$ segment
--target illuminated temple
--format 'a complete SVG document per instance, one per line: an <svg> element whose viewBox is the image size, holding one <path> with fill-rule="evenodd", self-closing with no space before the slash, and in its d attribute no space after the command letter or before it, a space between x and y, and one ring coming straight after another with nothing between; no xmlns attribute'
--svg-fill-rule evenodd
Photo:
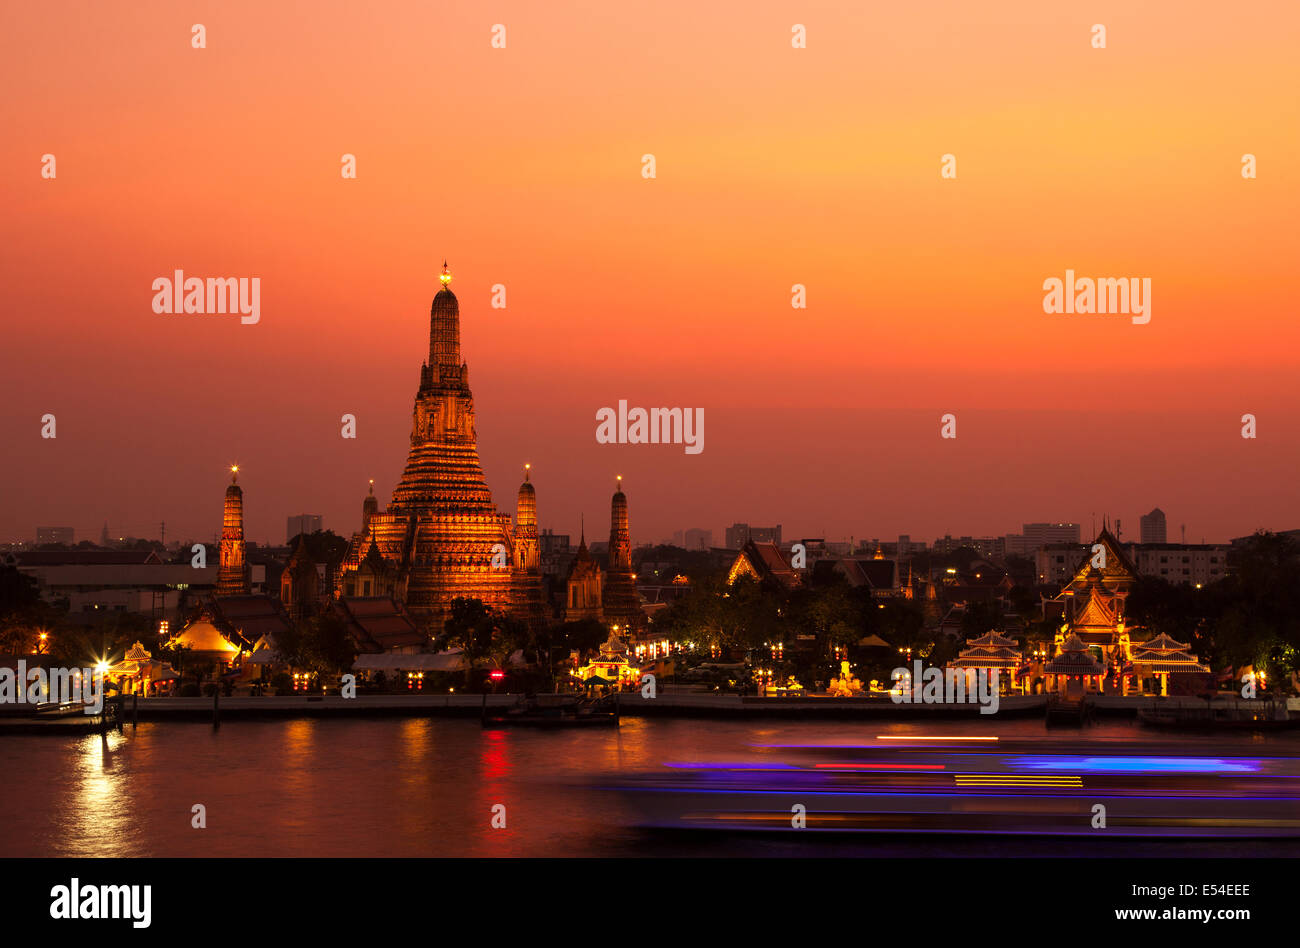
<svg viewBox="0 0 1300 948"><path fill-rule="evenodd" d="M391 597L404 604L406 610L432 633L440 633L455 598L476 598L491 608L511 613L535 629L551 619L540 568L536 492L527 469L518 492L515 521L495 506L478 454L473 401L466 364L462 359L458 300L450 288L451 274L444 262L440 287L431 305L428 356L422 367L413 410L409 453L405 468L386 510L380 511L372 490L363 502L362 529L352 536L335 582L335 598ZM598 577L594 587L602 600L590 615L635 630L644 627L644 617L631 568L626 497L619 487L612 501L609 575L602 588Z"/></svg>
<svg viewBox="0 0 1300 948"><path fill-rule="evenodd" d="M1063 690L1077 679L1086 691L1092 685L1105 692L1127 694L1145 679L1158 679L1160 694L1168 694L1170 674L1187 673L1202 674L1208 671L1188 650L1189 646L1161 636L1146 642L1133 642L1125 616L1126 600L1139 575L1136 568L1108 527L1104 526L1072 578L1057 597L1046 605L1062 619L1054 640L1051 659L1043 669L1051 689Z"/></svg>
<svg viewBox="0 0 1300 948"><path fill-rule="evenodd" d="M245 596L250 593L250 572L246 559L246 551L243 533L243 500L242 489L237 485L238 467L234 465L231 469L231 483L226 489L223 511L223 526L219 549L219 569L215 594L220 597Z"/></svg>

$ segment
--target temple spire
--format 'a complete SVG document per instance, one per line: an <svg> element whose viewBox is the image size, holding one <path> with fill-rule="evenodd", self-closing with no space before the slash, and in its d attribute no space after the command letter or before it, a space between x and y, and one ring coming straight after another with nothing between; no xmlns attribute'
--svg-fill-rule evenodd
<svg viewBox="0 0 1300 948"><path fill-rule="evenodd" d="M432 302L430 318L430 347L428 364L433 371L433 382L456 373L439 372L439 367L458 370L462 363L458 301L449 286L452 276L445 261L439 278L441 286Z"/></svg>
<svg viewBox="0 0 1300 948"><path fill-rule="evenodd" d="M219 596L246 595L250 592L250 575L245 559L245 545L243 527L242 489L237 484L238 465L231 465L232 482L225 491L223 515L223 527L219 549L219 567L215 594Z"/></svg>

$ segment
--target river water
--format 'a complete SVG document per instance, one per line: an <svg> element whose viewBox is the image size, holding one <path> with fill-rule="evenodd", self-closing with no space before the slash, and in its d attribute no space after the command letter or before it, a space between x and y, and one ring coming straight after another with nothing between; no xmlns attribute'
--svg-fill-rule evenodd
<svg viewBox="0 0 1300 948"><path fill-rule="evenodd" d="M476 720L430 718L227 721L217 728L199 722L147 722L106 737L7 736L0 739L0 856L349 856L872 855L1300 855L1296 842L1095 842L998 838L920 839L899 837L842 839L703 835L639 831L617 795L598 788L621 774L661 770L666 763L736 761L760 753L755 745L864 743L881 734L985 734L1045 741L1049 735L1040 719L908 723L736 722L709 720L624 718L620 728L483 730ZM1300 753L1300 735L1277 738L1233 737L1243 753ZM1088 739L1167 740L1130 724L1104 722L1081 733ZM206 829L192 828L192 807L206 808ZM505 829L491 826L495 805L505 806Z"/></svg>

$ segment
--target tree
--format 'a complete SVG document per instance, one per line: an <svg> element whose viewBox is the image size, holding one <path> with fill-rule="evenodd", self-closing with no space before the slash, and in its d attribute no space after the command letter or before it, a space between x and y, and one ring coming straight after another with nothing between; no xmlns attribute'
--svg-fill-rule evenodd
<svg viewBox="0 0 1300 948"><path fill-rule="evenodd" d="M336 673L349 669L356 658L357 651L347 631L346 623L334 613L326 612L312 618L305 623L300 648L303 666L322 674Z"/></svg>
<svg viewBox="0 0 1300 948"><path fill-rule="evenodd" d="M564 623L555 630L555 641L560 647L575 651L582 655L595 651L608 638L608 632L604 624L593 618L588 618Z"/></svg>
<svg viewBox="0 0 1300 948"><path fill-rule="evenodd" d="M992 630L1001 630L1003 622L1001 609L996 603L974 601L967 604L962 616L960 627L963 638L972 638L980 636Z"/></svg>
<svg viewBox="0 0 1300 948"><path fill-rule="evenodd" d="M478 598L458 597L452 601L442 635L434 640L440 650L449 647L458 647L463 650L467 685L472 681L473 667L487 657L492 644L493 633L501 618L489 607Z"/></svg>
<svg viewBox="0 0 1300 948"><path fill-rule="evenodd" d="M720 614L721 637L724 644L747 651L763 648L771 642L783 639L782 602L750 577L740 577L720 600Z"/></svg>

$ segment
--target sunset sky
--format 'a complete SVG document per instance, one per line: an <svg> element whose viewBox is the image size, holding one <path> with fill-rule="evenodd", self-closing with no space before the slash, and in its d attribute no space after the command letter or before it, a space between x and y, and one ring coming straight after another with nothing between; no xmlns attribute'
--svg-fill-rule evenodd
<svg viewBox="0 0 1300 948"><path fill-rule="evenodd" d="M4 312L0 541L32 538L38 524L152 537L210 539L218 530L228 465L240 463L249 540L283 542L286 515L318 512L340 534L358 529L368 478L385 505L404 464L432 297L444 256L454 272L484 468L499 508L511 511L524 462L531 462L542 527L604 538L615 473L625 476L634 542L656 541L681 528L783 523L785 536L912 538L1016 532L1023 521L1121 517L1128 538L1154 505L1192 542L1300 526L1300 330L1296 288L1300 186L1300 4L1238 3L1206 14L1183 2L752 2L740 7L677 2L53 3L4 5L0 96ZM261 277L261 320L153 313L151 282L179 268L191 276ZM1151 278L1153 318L1044 314L1042 282L1071 268L1081 276ZM704 408L706 447L597 445L596 410L628 404ZM942 413L957 415L957 440L939 438ZM340 437L342 414L357 415L358 439ZM1245 412L1258 416L1258 439L1240 437ZM1091 48L1092 24L1107 26L1107 49ZM807 309L790 307L794 283L807 285ZM39 436L45 412L57 416L57 439ZM957 179L940 178L943 154L956 155ZM340 177L343 154L357 156L357 179ZM790 47L794 23L807 26L807 49ZM1258 179L1242 179L1244 153L1257 156ZM495 283L507 286L506 309L489 307ZM491 48L492 25L505 24L507 48ZM206 49L190 47L194 23L206 26ZM45 153L56 155L57 178L40 176ZM641 177L644 153L656 156L657 178Z"/></svg>

